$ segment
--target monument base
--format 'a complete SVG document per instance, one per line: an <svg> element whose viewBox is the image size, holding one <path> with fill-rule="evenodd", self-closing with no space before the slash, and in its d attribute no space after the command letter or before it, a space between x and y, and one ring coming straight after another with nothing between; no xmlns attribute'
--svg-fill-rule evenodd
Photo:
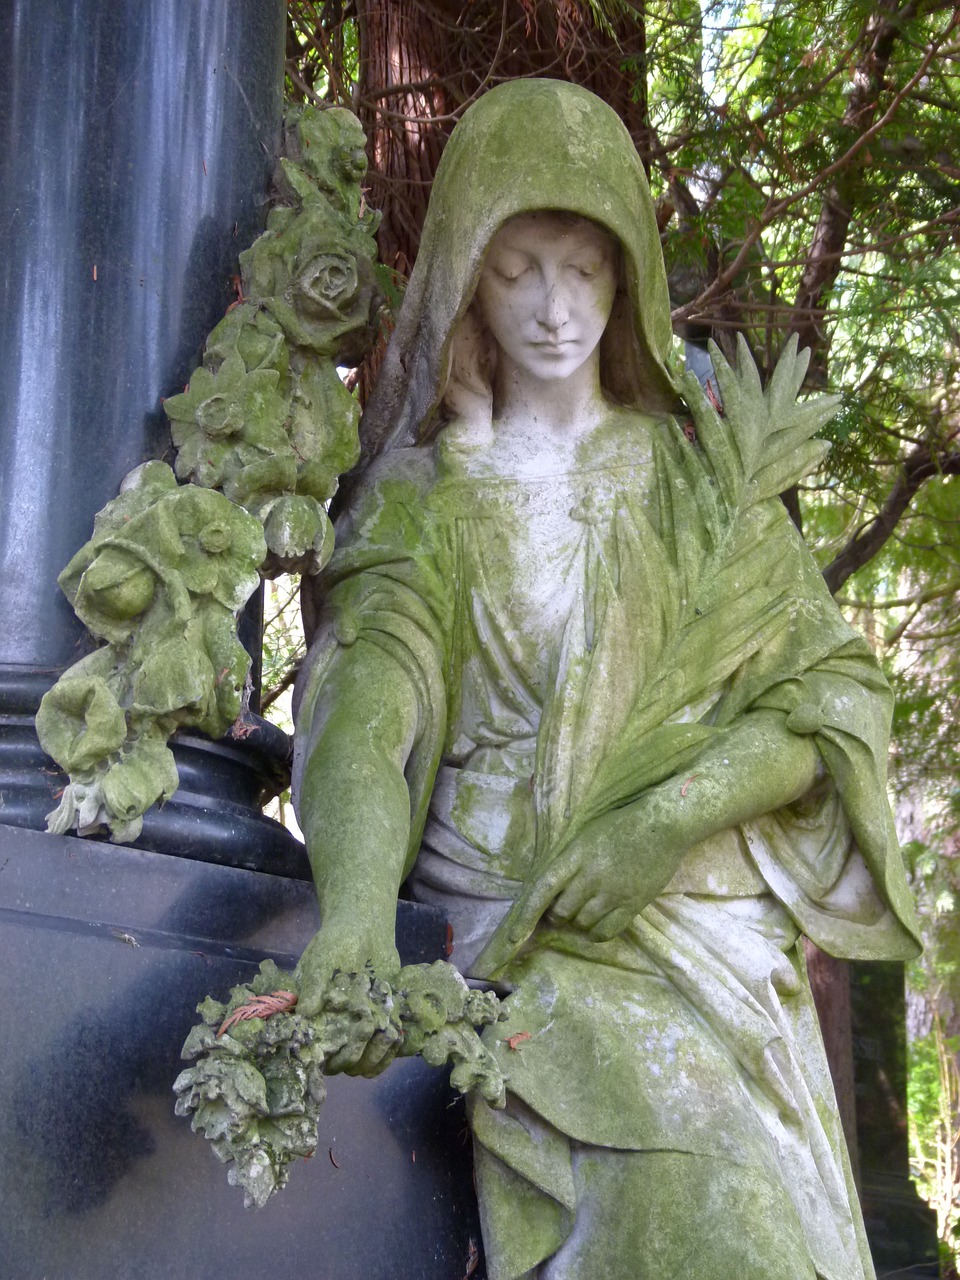
<svg viewBox="0 0 960 1280"><path fill-rule="evenodd" d="M484 1274L482 1261L470 1272L480 1247L465 1110L440 1073L415 1059L395 1063L375 1081L331 1078L316 1155L292 1168L289 1185L262 1210L247 1210L206 1141L174 1114L172 1084L181 1067L179 1052L200 1000L250 978L263 957L290 968L319 924L314 889L306 882L134 849L0 826L0 932L4 962L4 1060L0 1080L0 1275L28 1280L175 1280L198 1274L213 1280L274 1280L280 1275L357 1280L443 1280ZM433 961L445 954L446 924L434 909L400 903L397 940L403 962Z"/></svg>

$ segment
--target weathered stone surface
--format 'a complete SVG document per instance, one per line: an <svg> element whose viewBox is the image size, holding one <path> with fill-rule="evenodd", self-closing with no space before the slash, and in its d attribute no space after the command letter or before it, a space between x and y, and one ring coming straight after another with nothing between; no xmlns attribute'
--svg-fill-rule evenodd
<svg viewBox="0 0 960 1280"><path fill-rule="evenodd" d="M169 398L164 405L177 449L176 470L179 479L217 490L258 517L264 526L269 556L263 572L318 571L333 552L332 530L323 505L336 491L338 477L357 461L359 407L338 376L337 364L356 363L372 342L379 299L374 266L377 214L363 206L360 185L366 166L363 135L356 117L341 109L318 110L308 106L292 111L287 121L286 143L289 153L281 162L280 205L270 212L265 233L240 256L243 295L208 338L202 367L195 372L184 394Z"/></svg>
<svg viewBox="0 0 960 1280"><path fill-rule="evenodd" d="M600 101L574 86L535 80L495 88L466 114L443 154L415 273L360 434L370 455L382 449L337 528L337 548L320 581L319 628L300 690L297 779L300 817L318 885L323 923L298 968L302 1005L321 1008L335 971L396 975L392 917L401 880L416 897L442 906L454 925L453 959L464 971L512 984L504 1023L483 1033L507 1080L507 1108L471 1107L481 1211L490 1276L518 1280L546 1261L551 1276L636 1276L638 1255L653 1275L854 1279L873 1275L799 943L804 933L831 953L867 959L914 955L917 932L883 786L890 694L867 645L846 626L777 497L823 456L815 434L832 409L828 401L796 402L806 362L789 346L765 389L744 347L734 370L715 355L723 412L672 371L666 286L644 171L620 122Z"/></svg>
<svg viewBox="0 0 960 1280"><path fill-rule="evenodd" d="M190 1030L181 1057L196 1064L181 1072L174 1085L177 1115L190 1116L192 1128L208 1137L219 1159L230 1164L229 1181L244 1188L246 1207L261 1207L288 1182L290 1162L314 1155L326 1089L325 1072L342 1053L361 1053L375 1040L380 1051L378 1072L394 1057L420 1056L432 1067L452 1066L450 1082L460 1093L474 1092L490 1105L504 1106L504 1083L498 1064L480 1040L474 1027L497 1022L500 1007L493 993L471 991L454 967L439 959L432 964L409 965L398 973L393 988L367 974L337 974L321 1013L308 1018L296 1012L297 975L280 971L272 961L265 961L253 981L234 989L225 1005L208 997L197 1007L203 1021Z"/></svg>
<svg viewBox="0 0 960 1280"><path fill-rule="evenodd" d="M72 777L56 810L49 817L49 830L62 835L75 826L81 835L107 827L118 842L137 838L146 809L172 795L178 784L177 768L166 741L177 727L194 727L215 738L223 735L239 715L250 659L236 635L236 615L257 585L265 548L261 524L219 493L179 484L167 464L149 461L126 478L122 493L97 516L93 538L78 552L60 577L61 586L90 632L108 643L69 669L42 699L36 722L41 745Z"/></svg>

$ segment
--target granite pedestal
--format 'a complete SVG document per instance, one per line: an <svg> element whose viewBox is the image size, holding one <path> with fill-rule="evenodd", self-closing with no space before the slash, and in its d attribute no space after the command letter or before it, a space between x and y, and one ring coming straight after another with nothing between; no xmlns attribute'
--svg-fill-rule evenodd
<svg viewBox="0 0 960 1280"><path fill-rule="evenodd" d="M250 977L263 957L290 967L318 924L314 890L306 882L105 844L0 827L0 951L4 965L3 1056L0 1089L0 1273L6 1280L272 1280L462 1280L480 1242L463 1105L449 1090L444 1075L415 1059L396 1063L376 1081L331 1078L316 1155L294 1167L288 1186L262 1210L247 1210L206 1141L174 1114L172 1083L181 1067L179 1052L199 1000ZM398 936L404 962L433 960L445 954L446 924L434 910L401 903Z"/></svg>

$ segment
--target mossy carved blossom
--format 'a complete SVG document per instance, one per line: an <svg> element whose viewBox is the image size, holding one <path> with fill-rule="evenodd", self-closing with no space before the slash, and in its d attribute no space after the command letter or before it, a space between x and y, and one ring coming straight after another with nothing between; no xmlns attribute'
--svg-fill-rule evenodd
<svg viewBox="0 0 960 1280"><path fill-rule="evenodd" d="M359 183L365 169L364 138L356 118L341 109L321 111L306 107L289 121L288 155L281 161L280 196L286 202L270 211L266 232L241 257L242 297L210 335L202 363L183 394L169 398L164 405L178 452L175 466L178 478L221 491L263 522L269 555L264 571L319 571L333 550L332 529L323 506L336 491L338 477L357 460L359 407L338 376L337 364L357 363L371 343L379 296L376 283L374 234L378 215L363 206Z"/></svg>
<svg viewBox="0 0 960 1280"><path fill-rule="evenodd" d="M169 466L154 460L128 475L121 492L96 518L94 534L63 571L59 582L81 620L105 645L70 668L43 699L36 721L42 745L71 775L58 807L48 818L49 830L63 834L75 826L81 835L107 827L115 840L130 841L139 834L145 809L172 796L178 784L177 768L166 740L178 727L189 726L219 738L239 715L250 659L236 637L235 616L259 582L258 568L266 553L260 522L218 493L178 484Z"/></svg>

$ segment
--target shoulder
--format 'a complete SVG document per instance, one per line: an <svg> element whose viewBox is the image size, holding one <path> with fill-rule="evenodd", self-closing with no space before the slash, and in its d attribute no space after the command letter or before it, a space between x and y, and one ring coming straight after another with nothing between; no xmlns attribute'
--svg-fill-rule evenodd
<svg viewBox="0 0 960 1280"><path fill-rule="evenodd" d="M360 484L357 495L358 501L362 501L367 494L389 488L412 495L425 496L437 482L437 466L434 448L427 446L393 448L380 456L369 467Z"/></svg>
<svg viewBox="0 0 960 1280"><path fill-rule="evenodd" d="M621 406L612 406L602 423L592 432L580 450L580 463L587 468L617 467L653 461L655 441L660 434L668 432L667 419L662 415L651 415Z"/></svg>
<svg viewBox="0 0 960 1280"><path fill-rule="evenodd" d="M354 489L347 505L337 520L336 529L338 546L349 541L361 530L370 531L385 520L389 524L395 522L399 514L422 511L425 499L436 483L436 466L431 448L421 447L391 449L371 463Z"/></svg>

